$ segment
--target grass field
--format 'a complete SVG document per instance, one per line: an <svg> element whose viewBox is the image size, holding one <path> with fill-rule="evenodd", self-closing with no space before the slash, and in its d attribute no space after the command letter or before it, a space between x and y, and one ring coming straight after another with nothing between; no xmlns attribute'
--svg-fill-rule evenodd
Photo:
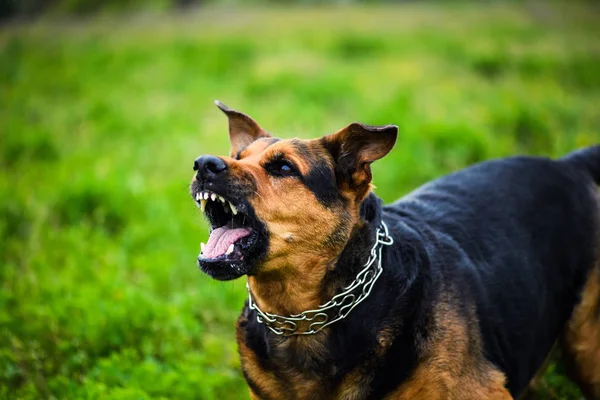
<svg viewBox="0 0 600 400"><path fill-rule="evenodd" d="M201 153L227 153L227 121L212 103L214 98L252 115L267 129L283 137L316 137L357 120L371 124L395 123L401 128L398 143L392 154L374 166L375 192L389 202L424 182L477 161L520 153L557 156L576 148L600 142L600 21L588 9L547 7L543 9L487 3L479 5L309 8L259 10L212 8L177 14L102 15L85 21L49 20L0 28L0 397L8 399L73 398L150 399L242 399L248 397L239 368L233 326L245 298L244 281L216 283L198 271L195 262L201 240L206 241L207 229L187 192L194 158ZM560 373L561 365L552 365L542 384L540 399L579 399L578 393Z"/></svg>

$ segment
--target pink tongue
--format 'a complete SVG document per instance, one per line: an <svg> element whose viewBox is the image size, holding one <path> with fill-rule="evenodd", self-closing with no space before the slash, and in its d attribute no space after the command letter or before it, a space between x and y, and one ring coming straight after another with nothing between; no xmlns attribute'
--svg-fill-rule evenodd
<svg viewBox="0 0 600 400"><path fill-rule="evenodd" d="M209 239L202 253L205 258L215 258L220 256L226 252L229 246L241 238L248 236L251 232L251 229L245 228L237 228L233 229L225 226L213 230L210 235Z"/></svg>

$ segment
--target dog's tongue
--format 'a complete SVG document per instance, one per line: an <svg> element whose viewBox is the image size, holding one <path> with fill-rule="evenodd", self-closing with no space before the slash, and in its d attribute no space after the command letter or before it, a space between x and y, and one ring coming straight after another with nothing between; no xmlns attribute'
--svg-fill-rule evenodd
<svg viewBox="0 0 600 400"><path fill-rule="evenodd" d="M208 242L205 246L202 255L207 258L215 258L224 254L228 250L229 246L241 238L248 236L251 232L251 229L245 228L229 228L226 226L214 229L211 233Z"/></svg>

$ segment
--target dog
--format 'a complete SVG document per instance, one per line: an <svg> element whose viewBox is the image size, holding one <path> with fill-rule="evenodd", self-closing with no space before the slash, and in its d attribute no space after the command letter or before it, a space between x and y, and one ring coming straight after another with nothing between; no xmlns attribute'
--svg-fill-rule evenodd
<svg viewBox="0 0 600 400"><path fill-rule="evenodd" d="M560 346L571 376L588 399L600 399L600 203L597 190L600 179L600 146L587 147L558 160L521 156L483 162L428 183L389 206L373 194L371 164L390 153L398 136L397 125L369 126L355 122L334 133L314 140L280 139L271 136L249 116L216 102L229 119L230 157L203 155L195 160L191 194L212 227L210 236L198 258L200 270L217 280L232 280L247 275L248 298L237 324L236 334L242 370L252 399L518 399L541 370L554 345Z"/></svg>

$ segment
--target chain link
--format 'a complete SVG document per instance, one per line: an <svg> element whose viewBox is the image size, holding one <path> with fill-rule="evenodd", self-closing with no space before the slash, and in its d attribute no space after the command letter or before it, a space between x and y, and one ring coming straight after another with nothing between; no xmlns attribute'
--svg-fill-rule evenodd
<svg viewBox="0 0 600 400"><path fill-rule="evenodd" d="M330 300L316 309L305 311L299 314L288 316L282 316L262 311L253 300L248 281L246 285L249 297L249 309L257 311L257 322L265 324L274 334L285 336L313 334L338 321L347 317L354 308L368 297L375 283L382 272L382 249L384 245L391 245L394 241L389 234L387 226L382 220L381 227L377 229L376 241L370 252L370 256L364 267L357 275L356 279ZM296 324L300 321L310 322L308 330L299 332ZM335 316L330 320L327 311L337 309ZM362 287L358 294L353 292Z"/></svg>

